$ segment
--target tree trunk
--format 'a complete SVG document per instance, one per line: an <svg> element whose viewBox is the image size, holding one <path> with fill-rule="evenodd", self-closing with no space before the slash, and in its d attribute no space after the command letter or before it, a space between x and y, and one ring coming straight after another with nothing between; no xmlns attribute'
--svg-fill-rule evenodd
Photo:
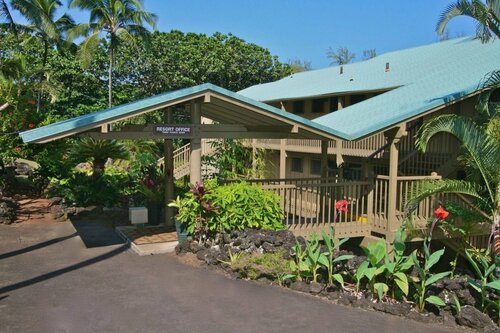
<svg viewBox="0 0 500 333"><path fill-rule="evenodd" d="M112 107L113 102L112 99L112 83L113 77L114 57L114 39L112 35L111 34L110 40L109 59L108 80L108 101L109 107Z"/></svg>
<svg viewBox="0 0 500 333"><path fill-rule="evenodd" d="M44 50L42 63L42 67L39 79L40 86L43 82L44 78L44 74L48 56L48 43L45 39L44 42ZM40 87L37 94L37 110L36 108L37 113L39 113L41 109L42 89L41 87Z"/></svg>

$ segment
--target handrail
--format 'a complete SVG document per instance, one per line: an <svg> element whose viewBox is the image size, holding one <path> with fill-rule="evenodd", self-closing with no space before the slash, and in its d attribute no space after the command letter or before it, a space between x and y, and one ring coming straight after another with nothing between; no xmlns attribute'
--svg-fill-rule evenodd
<svg viewBox="0 0 500 333"><path fill-rule="evenodd" d="M432 174L428 176L399 176L395 179L398 180L441 180L442 178L442 176L436 174ZM386 175L377 175L376 177L377 179L390 180L390 177Z"/></svg>

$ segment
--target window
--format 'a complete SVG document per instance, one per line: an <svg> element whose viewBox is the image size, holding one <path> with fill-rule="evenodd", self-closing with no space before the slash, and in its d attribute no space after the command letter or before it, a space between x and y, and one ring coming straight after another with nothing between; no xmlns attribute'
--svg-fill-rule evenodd
<svg viewBox="0 0 500 333"><path fill-rule="evenodd" d="M337 96L330 98L330 112L333 112L338 110L339 97Z"/></svg>
<svg viewBox="0 0 500 333"><path fill-rule="evenodd" d="M366 95L362 94L357 94L355 95L351 95L350 101L350 105L353 105L362 101L366 99Z"/></svg>
<svg viewBox="0 0 500 333"><path fill-rule="evenodd" d="M293 157L291 163L291 171L294 172L303 172L303 162L302 158L297 158Z"/></svg>
<svg viewBox="0 0 500 333"><path fill-rule="evenodd" d="M321 160L317 159L311 159L310 168L310 174L315 175L321 175Z"/></svg>
<svg viewBox="0 0 500 333"><path fill-rule="evenodd" d="M312 101L312 112L315 113L323 113L324 111L324 106L327 100L323 99L316 99Z"/></svg>
<svg viewBox="0 0 500 333"><path fill-rule="evenodd" d="M304 101L294 101L293 103L292 112L296 114L303 114L304 112Z"/></svg>

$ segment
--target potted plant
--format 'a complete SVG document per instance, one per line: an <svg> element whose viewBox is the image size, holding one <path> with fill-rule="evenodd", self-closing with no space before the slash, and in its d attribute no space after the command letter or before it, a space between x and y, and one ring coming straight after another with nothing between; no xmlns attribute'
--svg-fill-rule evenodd
<svg viewBox="0 0 500 333"><path fill-rule="evenodd" d="M188 223L183 221L180 221L179 216L181 209L182 206L183 208L183 200L178 196L175 200L168 204L168 207L177 209L177 213L174 217L175 226L177 234L178 240L180 242L184 242L187 238L188 230Z"/></svg>

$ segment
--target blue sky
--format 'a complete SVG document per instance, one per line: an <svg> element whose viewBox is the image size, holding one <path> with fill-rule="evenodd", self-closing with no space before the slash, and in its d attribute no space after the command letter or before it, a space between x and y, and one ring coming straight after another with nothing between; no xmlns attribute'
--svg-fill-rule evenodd
<svg viewBox="0 0 500 333"><path fill-rule="evenodd" d="M209 34L216 32L231 33L249 42L255 43L270 50L272 54L278 55L281 61L292 59L299 59L311 62L314 69L328 66L331 62L326 57L326 51L330 48L346 47L357 56L355 61L361 61L363 50L375 48L378 54L394 50L432 43L437 41L435 26L440 13L454 0L320 0L244 0L145 0L145 8L159 16L158 29L162 31L178 30ZM452 37L458 34L475 34L474 22L465 18L458 18L449 23L449 32ZM78 21L86 20L86 14L71 10L71 14Z"/></svg>

